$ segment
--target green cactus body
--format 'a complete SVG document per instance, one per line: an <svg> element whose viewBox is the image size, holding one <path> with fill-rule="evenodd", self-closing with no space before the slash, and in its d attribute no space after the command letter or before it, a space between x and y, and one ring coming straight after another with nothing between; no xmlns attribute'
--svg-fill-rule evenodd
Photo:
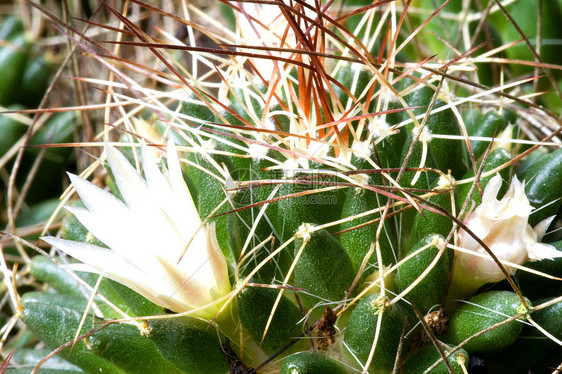
<svg viewBox="0 0 562 374"><path fill-rule="evenodd" d="M409 301L416 306L422 315L425 315L431 308L441 304L447 291L447 286L449 275L449 263L447 251L445 250L434 267L405 297ZM434 260L440 250L439 245L444 245L444 237L434 234L429 234L413 245L408 255L413 253L423 247L428 247L400 266L394 280L397 289L400 293L410 286L425 270Z"/></svg>
<svg viewBox="0 0 562 374"><path fill-rule="evenodd" d="M457 39L460 33L457 22L444 17L443 14L449 12L458 14L463 11L461 2L448 2L443 8L427 25L423 30L422 36L424 42L424 46L429 47L428 50L436 53L438 58L444 60L452 57L453 53L448 46L438 39L438 37L450 41L454 43ZM437 4L430 0L420 0L418 6L427 11L435 11L442 3ZM424 13L418 21L420 23L426 20L429 14Z"/></svg>
<svg viewBox="0 0 562 374"><path fill-rule="evenodd" d="M411 234L410 237L410 242L412 245L431 234L437 234L447 238L452 228L452 220L444 214L435 213L427 210L423 210L424 215L418 214L415 216ZM450 193L446 191L437 191L438 193L428 198L429 202L437 205L447 212L451 213L452 209L451 201L452 197ZM435 187L440 187L436 185Z"/></svg>
<svg viewBox="0 0 562 374"><path fill-rule="evenodd" d="M0 105L5 106L13 104L19 93L20 85L24 72L24 68L29 58L29 54L32 46L29 36L24 33L18 33L13 30L9 31L6 31L9 37L7 45L3 45L0 49Z"/></svg>
<svg viewBox="0 0 562 374"><path fill-rule="evenodd" d="M292 183L290 179L279 188L279 197L295 194L304 193L304 195L294 196L280 200L277 205L277 217L275 221L279 232L283 240L287 240L294 235L301 224L306 223L323 224L335 221L341 217L341 212L344 202L343 191L332 190L328 191L310 193L306 193L315 189L327 187L323 182L326 178L319 175L323 171L311 169L312 173L304 184L297 183ZM336 227L332 226L331 231L337 231ZM314 185L315 180L319 182L318 185ZM330 182L329 176L327 181Z"/></svg>
<svg viewBox="0 0 562 374"><path fill-rule="evenodd" d="M29 107L36 107L40 102L47 89L51 74L52 64L46 55L42 55L28 61L24 70L21 83L21 98L19 101Z"/></svg>
<svg viewBox="0 0 562 374"><path fill-rule="evenodd" d="M336 81L345 87L357 100L365 89L370 79L372 79L372 75L367 70L355 68L351 65L345 65L339 69L336 75ZM339 86L335 86L334 89L340 101L344 108L353 104L351 101L351 97L343 90ZM364 108L368 110L370 108Z"/></svg>
<svg viewBox="0 0 562 374"><path fill-rule="evenodd" d="M479 56L493 49L503 45L502 37L497 29L492 22L486 22L479 34L478 41L474 44L487 43L484 47L476 51L472 56ZM500 76L500 64L480 63L476 63L477 71L477 76L481 84L492 87L499 82ZM469 25L470 31L474 33L477 29L479 22L471 22Z"/></svg>
<svg viewBox="0 0 562 374"><path fill-rule="evenodd" d="M251 208L244 208L251 205L267 201L276 188L268 182L276 177L276 172L265 170L272 163L266 160L255 160L254 165L255 169L249 171L251 176L248 180L256 183L240 190L232 197L233 208L239 210L226 216L229 242L235 259L239 262L242 251L246 245L244 253L245 255L260 243L271 236L273 240L267 244L248 260L240 265L240 274L245 275L251 271L274 250L279 246L281 241L271 219L277 217L277 202L270 203L266 206L261 204ZM271 282L274 278L281 279L290 265L291 257L288 251L282 251L279 255L264 265L257 275L260 280L267 283ZM258 219L260 217L259 221L249 241L250 231Z"/></svg>
<svg viewBox="0 0 562 374"><path fill-rule="evenodd" d="M408 188L415 188L429 191L437 180L437 174L430 172L421 172L416 182L412 185L417 172L415 171L406 171L400 181L401 186ZM407 211L403 212L397 219L398 230L403 233L401 246L406 245L415 217L418 213L413 207ZM406 167L411 168L418 168L422 159L423 151L423 145L420 140L415 144L413 152L407 163ZM424 167L436 167L436 162L431 149L428 149ZM415 136L412 130L408 135L406 142L407 145L411 144ZM402 152L402 161L404 161L408 153L409 146L405 146Z"/></svg>
<svg viewBox="0 0 562 374"><path fill-rule="evenodd" d="M251 166L252 161L247 152L248 144L239 139L239 135L233 131L227 128L218 130L222 133L216 134L224 140L216 145L220 150L231 153L236 156L229 157L232 165L233 177L239 178L238 172L248 170ZM229 111L225 111L220 113L226 120L227 124L238 126L246 126L234 114ZM215 121L220 121L220 119L216 117Z"/></svg>
<svg viewBox="0 0 562 374"><path fill-rule="evenodd" d="M231 96L231 104L227 108L223 108L215 117L215 123L223 123L229 126L240 127L246 127L250 130L248 124L254 125L256 121L261 121L264 109L263 104L254 95L262 96L261 91L266 88L262 85L255 90L251 88L242 89L234 88L234 92L237 97ZM219 149L236 155L231 158L235 178L242 177L236 175L236 171L244 171L251 169L252 158L248 156L248 148L251 143L247 143L239 138L244 137L254 138L246 132L239 132L237 129L225 127L219 130L218 136L224 140L218 144Z"/></svg>
<svg viewBox="0 0 562 374"><path fill-rule="evenodd" d="M380 143L376 144L377 150L380 146L384 149L388 159L388 167L400 167L401 155L408 136L408 126L403 126L395 129L396 133L390 134ZM405 120L409 118L409 117L406 111L401 110L396 112L386 114L385 119L386 124L390 127L399 125ZM403 108L399 101L395 99L394 94L388 94L387 101L388 101L387 110L394 110L403 109ZM398 85L398 90L406 88L405 80L401 80Z"/></svg>
<svg viewBox="0 0 562 374"><path fill-rule="evenodd" d="M138 328L134 326L125 324L113 324L91 336L87 338L88 346L92 352L107 360L125 372L133 374L137 373L140 374L148 372L153 373L175 373L179 374L183 372L164 359L159 353L150 337L141 335Z"/></svg>
<svg viewBox="0 0 562 374"><path fill-rule="evenodd" d="M538 94L553 90L545 82L558 79L559 69L536 61L524 43L508 45L521 37L496 6L486 7L490 1L450 1L429 21L440 0L386 1L340 0L283 2L222 2L223 20L206 3L198 14L199 1L188 5L190 16L182 20L179 1L141 7L150 20L168 20L140 42L145 24L127 23L127 46L110 58L81 50L93 61L101 62L123 81L97 77L77 77L76 88L105 83L112 126L102 123L88 110L101 107L82 96L77 104L56 93L67 83L57 82L43 109L33 111L35 124L18 163L0 157L2 181L16 182L0 204L19 214L3 230L32 242L39 238L35 225L43 224L59 204L67 169L93 182L71 177L70 199L83 199L86 209L64 218L54 217L43 240L83 264L58 256L88 287L47 257L30 255L33 249L9 245L0 295L16 306L21 293L23 332L15 334L5 306L0 312L0 322L6 326L6 347L55 349L74 338L91 296L95 304L87 312L82 335L109 319L133 318L93 333L58 355L73 364L58 371L72 373L212 373L280 372L284 374L403 373L449 373L467 373L468 354L488 360L491 374L535 369L556 346L521 320L529 316L560 340L562 302L534 312L512 291L488 291L506 288L506 271L533 304L562 294L561 278L562 154L556 105ZM32 44L52 46L51 31L42 31L32 43L20 18L3 18L0 32L0 90L0 105L39 103L51 75L50 54L35 55ZM531 43L538 43L542 62L553 65L562 61L554 45L562 39L560 0L542 0L542 38L535 38L539 7L531 1L503 2ZM0 156L19 145L29 127L2 115L0 127ZM109 144L119 138L122 152L134 168L82 168L87 161L117 165L117 150ZM420 335L419 313L433 330L451 365L444 364L437 349ZM144 54L165 49L157 66L147 66ZM432 325L435 316L451 315L449 328ZM502 270L488 258L482 242L505 264ZM150 155L165 156L169 161L145 167ZM505 261L549 274L550 278L523 271ZM178 22L188 36L175 35L167 26ZM102 12L91 28L100 29L110 12ZM188 247L193 257L180 263L177 253ZM472 48L493 35L498 38L481 50ZM126 55L142 44L135 61ZM92 142L86 151L73 150L83 142ZM61 113L48 106L55 103L68 109ZM77 119L88 119L84 135ZM491 329L514 315L519 319ZM480 166L484 175L472 182ZM502 135L490 148L490 137ZM535 144L538 150L521 158ZM95 71L86 65L79 74ZM105 27L102 34L119 31ZM101 190L112 190L115 200Z"/></svg>
<svg viewBox="0 0 562 374"><path fill-rule="evenodd" d="M289 300L286 296L282 296L272 319L265 337L264 336L264 331L278 296L279 291L258 287L245 287L237 296L237 305L241 322L244 327L256 342L261 342L261 348L268 354L273 354L295 339L296 339L303 333L301 323L302 315L298 307Z"/></svg>
<svg viewBox="0 0 562 374"><path fill-rule="evenodd" d="M246 254L261 242L267 239L272 232L270 227L265 218L262 217L247 246L246 243L252 227L259 213L259 209L243 209L227 215L227 228L229 233L229 237L230 248L234 251L233 256L239 264L239 271L240 275L244 276L248 274L269 255L270 244L263 247L248 260L243 263L240 262L241 255ZM272 281L275 276L277 263L274 261L269 261L257 272L257 277L262 281L267 283ZM246 201L250 190L241 190L234 196L233 201L236 208L243 208L251 202ZM246 250L242 253L245 246Z"/></svg>
<svg viewBox="0 0 562 374"><path fill-rule="evenodd" d="M37 348L33 349L25 348L14 350L11 362L18 362L18 367L13 366L6 369L6 374L28 374L31 368L33 368L43 360L47 356L51 353L51 350L44 348ZM37 374L84 374L85 372L78 367L66 361L62 358L58 356L53 356L48 361L43 363L37 371Z"/></svg>
<svg viewBox="0 0 562 374"><path fill-rule="evenodd" d="M438 168L446 174L450 169L452 174L456 179L463 175L468 169L468 155L466 151L466 147L463 140L433 138L429 143ZM461 135L460 127L452 109L448 108L429 115L426 122L427 129L431 135ZM414 115L424 114L432 99L435 93L433 89L427 86L424 86L409 94L405 99L409 106L421 106L421 108L413 109ZM432 111L435 111L447 104L437 97ZM409 125L410 130L414 128L413 125Z"/></svg>
<svg viewBox="0 0 562 374"><path fill-rule="evenodd" d="M20 34L24 31L23 24L21 17L15 15L11 15L13 16L6 17L3 21L0 27L0 40L7 40L18 34Z"/></svg>
<svg viewBox="0 0 562 374"><path fill-rule="evenodd" d="M474 296L452 314L448 331L444 339L453 344L459 344L468 338L522 311L521 299L515 293L508 291L489 291ZM491 353L499 351L508 347L515 341L521 332L523 325L520 321L515 320L487 332L473 339L463 347L470 353ZM532 306L530 301L526 300L528 306Z"/></svg>
<svg viewBox="0 0 562 374"><path fill-rule="evenodd" d="M5 155L8 150L17 142L20 137L24 135L26 130L26 126L7 114L0 114L0 129L3 135L0 139L0 155ZM19 105L12 105L6 109L13 110L20 110L25 109Z"/></svg>
<svg viewBox="0 0 562 374"><path fill-rule="evenodd" d="M536 364L544 360L557 346L556 342L547 337L534 326L525 325L520 335L514 343L504 350L494 355L486 357L487 366L490 373L527 373ZM532 312L530 317L541 327L558 339L562 338L562 303L556 303L546 308ZM537 300L535 304L539 305L548 299Z"/></svg>
<svg viewBox="0 0 562 374"><path fill-rule="evenodd" d="M72 147L56 147L45 151L33 183L31 184L28 201L30 203L40 202L46 198L57 196L61 188L66 177L65 172L73 151ZM76 111L57 113L53 114L33 135L29 140L29 145L36 145L40 146L50 144L60 144L72 142L74 138L74 133L79 127L77 120ZM31 147L25 153L22 159L22 166L15 184L23 185L27 177L27 174L32 168L37 159L37 156L43 149Z"/></svg>
<svg viewBox="0 0 562 374"><path fill-rule="evenodd" d="M208 223L214 223L218 242L221 249L230 263L236 262L228 241L227 216L223 215L213 218L212 216L228 212L231 208L230 204L224 201L227 199L226 185L216 179L215 175L221 176L213 164L203 156L199 154L191 154L190 156L201 169L193 167L190 170L189 176L195 188L199 191L197 205L199 213L202 219L209 218ZM227 159L219 158L216 160L226 165L230 171L232 166ZM223 204L220 209L215 211L219 204ZM202 170L209 170L213 175Z"/></svg>
<svg viewBox="0 0 562 374"><path fill-rule="evenodd" d="M305 245L300 256L298 256L304 241L302 236L295 241L294 250L295 258L297 262L294 269L294 283L296 287L306 289L308 293L302 293L303 304L310 308L320 302L339 302L345 299L348 291L355 277L351 260L339 242L324 229L303 235L310 235L310 240ZM301 232L305 232L313 226L304 223L300 228Z"/></svg>
<svg viewBox="0 0 562 374"><path fill-rule="evenodd" d="M228 370L229 366L222 349L218 334L213 328L209 328L208 322L192 318L182 318L181 320L177 319L158 319L150 321L149 326L151 330L150 336L161 356L182 372L196 374L223 374Z"/></svg>
<svg viewBox="0 0 562 374"><path fill-rule="evenodd" d="M495 110L490 110L479 120L472 126L467 128L468 135L472 137L486 137L499 136L502 131L506 128L508 122L505 116L501 113ZM484 153L489 144L487 141L475 141L470 142L475 159L478 160Z"/></svg>
<svg viewBox="0 0 562 374"><path fill-rule="evenodd" d="M382 217L380 213L370 215L362 217L351 221L343 222L340 227L342 231L352 229L339 235L340 242L348 254L353 264L355 271L359 269L372 244L375 240L379 222L356 229L352 228L378 218ZM347 191L342 213L342 217L351 217L373 209L383 209L387 201L386 196L369 190L358 188L349 188ZM396 247L391 219L386 219L379 238L379 242L383 263L385 266L396 262ZM379 173L370 173L368 179L369 186L379 186L383 185L383 179ZM372 169L372 165L365 160L354 158L351 163L360 170ZM375 266L377 263L376 253L373 253L368 262L369 266ZM375 270L371 269L364 274L368 275Z"/></svg>
<svg viewBox="0 0 562 374"><path fill-rule="evenodd" d="M350 316L344 336L344 346L350 357L350 362L357 362L356 359L363 365L365 365L370 353L375 339L377 322L381 312L382 314L382 321L374 354L370 365L368 369L370 373L385 373L392 372L396 358L398 348L406 321L406 315L403 309L399 305L395 304L389 307L384 307L384 299L378 294L372 294L360 301ZM407 348L407 340L405 340L402 349L404 352Z"/></svg>
<svg viewBox="0 0 562 374"><path fill-rule="evenodd" d="M561 198L562 196L562 149L558 149L542 157L526 172L524 176L526 183L526 193L531 204L535 208L541 208L537 210L530 216L530 224L534 226L542 220L557 214L562 202Z"/></svg>
<svg viewBox="0 0 562 374"><path fill-rule="evenodd" d="M89 291L75 279L65 270L58 266L49 258L42 256L36 256L31 263L31 273L37 279L48 284L63 295L70 295L80 299L85 303L90 295L91 291ZM98 292L118 307L123 309L128 310L128 306L118 294L113 287L113 282L108 279L103 279L98 288ZM79 277L88 284L93 287L98 281L99 275L92 273L79 273ZM98 298L94 300L101 305L98 306L106 311L107 317L118 318L118 314L106 305ZM40 297L35 294L35 298ZM57 294L52 297L58 297Z"/></svg>
<svg viewBox="0 0 562 374"><path fill-rule="evenodd" d="M30 142L31 145L38 145L64 143L72 142L74 131L76 130L77 116L77 112L70 111L68 112L57 113L50 117L48 121L31 137ZM72 148L62 147L60 148L50 149L46 154L46 158L56 162L61 162L66 161L72 151ZM35 154L39 153L39 150L33 149L31 152Z"/></svg>
<svg viewBox="0 0 562 374"><path fill-rule="evenodd" d="M462 114L463 121L466 130L468 134L472 133L478 130L478 125L482 120L484 116L481 109L477 107L470 107L463 111Z"/></svg>
<svg viewBox="0 0 562 374"><path fill-rule="evenodd" d="M141 295L127 287L114 281L108 280L111 284L116 294L123 300L127 307L123 310L128 313L131 313L137 316L151 316L163 314L164 312L163 308L155 304Z"/></svg>
<svg viewBox="0 0 562 374"><path fill-rule="evenodd" d="M539 17L537 4L522 2L517 2L505 7L520 29L529 40L535 40L537 33L537 26L535 20ZM562 17L562 12L560 4L557 0L545 0L542 5L542 12L541 35L542 39L558 39L562 37L562 31L559 29L557 21ZM501 12L497 12L490 17L490 21L498 30L504 43L509 43L521 39L521 34L510 22L506 22L505 16ZM506 50L507 57L511 59L534 61L534 56L525 43L520 43ZM543 62L555 64L560 64L560 58L555 46L544 43L538 52ZM520 75L532 72L533 67L517 64L511 64L510 69L516 74ZM533 48L538 48L534 44Z"/></svg>
<svg viewBox="0 0 562 374"><path fill-rule="evenodd" d="M418 374L424 373L427 369L435 364L438 360L442 361L434 368L429 372L433 374L449 374L450 372L437 349L432 344L421 349L412 355L405 361L403 369L405 373ZM449 356L448 361L453 370L453 374L463 374L466 372L469 360L469 356L467 352L462 349L451 354L447 349L443 349L444 353Z"/></svg>
<svg viewBox="0 0 562 374"><path fill-rule="evenodd" d="M50 219L57 209L60 204L60 200L55 198L42 201L30 207L28 211L19 215L16 220L16 225L19 227L26 227L32 226L39 225L46 222ZM37 234L32 234L26 237L29 241L32 237L34 241L36 239L40 236ZM57 214L57 218L62 216L59 211L59 214Z"/></svg>
<svg viewBox="0 0 562 374"><path fill-rule="evenodd" d="M339 362L319 352L311 351L300 352L287 357L283 362L280 372L282 374L344 374L348 373L345 367Z"/></svg>
<svg viewBox="0 0 562 374"><path fill-rule="evenodd" d="M82 317L83 312L75 309L77 304L68 297L70 301L68 302L54 304L43 299L37 299L34 294L30 294L22 299L23 312L21 317L23 322L50 348L54 349L74 339L80 321ZM64 357L68 361L88 372L99 372L100 370L105 373L118 373L121 371L111 363L95 354L88 348L84 341L79 341L73 346L71 354L71 347L67 347L60 353L60 357ZM89 328L85 326L81 333L89 332Z"/></svg>

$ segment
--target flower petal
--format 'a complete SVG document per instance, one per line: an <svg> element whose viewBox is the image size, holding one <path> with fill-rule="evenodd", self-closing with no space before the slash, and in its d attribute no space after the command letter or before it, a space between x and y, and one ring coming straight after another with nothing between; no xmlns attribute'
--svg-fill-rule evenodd
<svg viewBox="0 0 562 374"><path fill-rule="evenodd" d="M537 261L547 259L552 260L555 258L562 257L562 251L557 250L554 246L548 244L542 243L533 243L535 244L528 247L528 257L530 261Z"/></svg>
<svg viewBox="0 0 562 374"><path fill-rule="evenodd" d="M541 240L545 234L550 225L556 216L552 216L546 218L538 223L533 229L535 231L537 238L537 240Z"/></svg>
<svg viewBox="0 0 562 374"><path fill-rule="evenodd" d="M211 270L214 275L218 293L222 295L230 291L230 283L228 278L227 263L224 255L220 248L216 235L215 222L210 223L206 228L207 236L207 252L209 259Z"/></svg>
<svg viewBox="0 0 562 374"><path fill-rule="evenodd" d="M143 163L143 168L146 180L147 185L152 195L159 196L160 194L164 194L164 196L169 196L172 192L170 187L166 180L158 168L155 160L152 154L148 149L146 145L143 142L141 149L141 155Z"/></svg>
<svg viewBox="0 0 562 374"><path fill-rule="evenodd" d="M501 175L497 174L491 178L485 188L482 197L482 203L473 213L479 214L489 219L495 219L497 200L497 195L502 185L502 180ZM477 213L476 210L480 211Z"/></svg>
<svg viewBox="0 0 562 374"><path fill-rule="evenodd" d="M197 210L184 179L178 157L175 144L172 138L170 138L167 145L168 177L169 182L177 202L181 206L185 207L190 212L197 212ZM198 214L196 218L200 221Z"/></svg>
<svg viewBox="0 0 562 374"><path fill-rule="evenodd" d="M168 160L169 170L160 171L154 158L143 143L141 151L145 181L124 156L113 147L107 146L108 161L125 203L78 176L69 175L87 209L72 206L67 208L92 234L111 248L110 250L87 244L51 237L44 238L45 241L84 263L74 266L76 270L95 272L102 274L129 287L157 304L178 312L205 308L197 314L211 318L220 306L213 304L231 290L226 261L217 242L214 226L204 227L184 180L174 143L170 140L168 144ZM180 256L188 245L187 251L182 261L178 263ZM205 305L213 305L209 310Z"/></svg>
<svg viewBox="0 0 562 374"><path fill-rule="evenodd" d="M81 243L53 237L44 237L42 240L88 265L74 268L78 270L98 273L125 285L157 304L166 307L169 305L177 304L177 302L169 302L173 298L176 290L161 277L155 277L154 274L146 273L140 269L133 263L123 258L113 251L85 243Z"/></svg>
<svg viewBox="0 0 562 374"><path fill-rule="evenodd" d="M54 237L43 237L41 239L56 248L88 265L101 273L108 274L113 273L111 269L116 268L122 270L126 270L119 267L123 266L123 259L114 251L93 245L85 243L71 241ZM136 268L135 272L141 271Z"/></svg>
<svg viewBox="0 0 562 374"><path fill-rule="evenodd" d="M175 230L177 235L185 240L189 234L185 232L186 228L196 226L199 219L198 214L189 215L188 212L197 212L191 199L185 199L190 196L180 171L180 178L182 178L183 186L178 193L173 189L169 180L160 172L152 155L144 144L142 148L143 167L149 192L151 197L158 204L156 204L163 215L163 218L167 220L171 228ZM168 154L177 160L177 156L168 149ZM169 157L169 163L171 162Z"/></svg>
<svg viewBox="0 0 562 374"><path fill-rule="evenodd" d="M498 201L496 197L501 185L501 177L497 173L487 185L483 195L482 202L466 219L466 224L469 229L482 240L499 260L521 265L529 260L534 261L547 258L562 257L562 252L547 244L538 243L551 221L540 222L534 229L527 222L533 209L525 193L525 185L514 176L508 190L502 199ZM483 284L501 281L505 276L499 265L490 258L482 258L469 253L459 252L456 255L452 285L452 289L462 290L466 294L474 291ZM460 230L458 236L458 246L482 254L488 253L466 231ZM508 266L503 266L509 275L515 273L516 269Z"/></svg>
<svg viewBox="0 0 562 374"><path fill-rule="evenodd" d="M126 243L126 236L123 231L117 228L121 227L128 218L128 214L123 212L118 209L111 211L104 212L101 207L105 201L100 200L100 203L97 209L93 212L82 208L69 206L65 207L67 211L74 215L87 230L91 232L94 236L106 245L111 248L117 249L123 247Z"/></svg>
<svg viewBox="0 0 562 374"><path fill-rule="evenodd" d="M516 216L524 218L526 222L533 209L529 202L525 192L524 183L519 182L518 177L514 175L507 193L498 204L498 208L497 219L510 219Z"/></svg>
<svg viewBox="0 0 562 374"><path fill-rule="evenodd" d="M125 208L125 205L117 198L108 192L98 187L84 179L72 173L67 173L73 185L85 206L91 211L95 211L99 208L100 211L120 210Z"/></svg>
<svg viewBox="0 0 562 374"><path fill-rule="evenodd" d="M133 166L129 162L123 154L122 154L113 147L108 145L106 147L107 159L116 183L121 194L126 204L130 206L142 202L147 196L147 190L145 181Z"/></svg>

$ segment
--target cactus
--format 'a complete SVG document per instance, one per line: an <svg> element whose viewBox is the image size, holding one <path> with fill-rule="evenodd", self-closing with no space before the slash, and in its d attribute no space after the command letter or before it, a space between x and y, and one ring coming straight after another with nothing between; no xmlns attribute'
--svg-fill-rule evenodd
<svg viewBox="0 0 562 374"><path fill-rule="evenodd" d="M26 292L18 306L25 332L30 332L79 372L262 373L386 373L401 372L467 373L470 355L490 361L490 370L501 370L501 359L525 347L525 336L542 337L550 343L562 340L555 318L560 318L560 242L562 169L559 131L562 124L553 111L537 105L531 79L516 76L526 70L513 61L492 60L466 43L495 27L504 36L513 31L500 21L501 10L484 0L458 10L454 1L438 10L428 0L411 1L407 10L397 3L331 2L221 2L222 24L190 4L185 18L135 0L135 4L161 21L183 24L191 38L195 30L219 45L208 49L180 41L162 29L153 37L112 5L104 4L137 41L120 41L166 65L165 73L123 59L106 59L100 45L76 44L114 72L123 86L106 81L112 101L128 101L115 125L103 133L96 176L68 174L78 201L67 205L60 236L41 235L56 256L36 256L29 264L29 278L46 286ZM552 79L557 77L550 65L530 61ZM14 339L13 345L30 348L34 343ZM143 79L132 79L139 72L152 80L150 88ZM478 14L491 14L475 27ZM547 63L558 63L549 52ZM417 31L408 39L407 27Z"/></svg>

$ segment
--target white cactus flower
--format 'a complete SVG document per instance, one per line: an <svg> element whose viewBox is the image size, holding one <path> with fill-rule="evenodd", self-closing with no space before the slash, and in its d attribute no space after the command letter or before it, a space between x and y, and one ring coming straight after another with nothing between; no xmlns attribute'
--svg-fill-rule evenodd
<svg viewBox="0 0 562 374"><path fill-rule="evenodd" d="M502 183L501 175L497 174L490 180L483 193L482 202L467 218L465 223L470 230L485 243L498 259L520 265L526 262L561 257L562 253L550 245L539 242L542 238L553 217L546 219L533 228L528 223L529 216L533 210L525 193L525 185L514 176L507 192L501 200L496 199ZM506 277L497 264L472 236L462 229L458 233L458 245L465 249L485 256L481 257L474 254L457 251L455 257L452 289L457 289L461 295L467 296L475 291L484 284L497 282L502 280ZM516 269L510 266L504 265L505 270L511 275L515 273Z"/></svg>
<svg viewBox="0 0 562 374"><path fill-rule="evenodd" d="M167 147L168 168L161 172L148 148L143 144L141 153L145 179L140 175L120 152L110 145L106 147L107 159L123 201L80 177L69 173L72 183L87 208L66 207L90 232L111 249L52 237L44 237L44 241L82 262L71 266L74 270L99 273L132 289L156 304L178 313L200 309L193 314L202 317L213 317L220 307L219 300L231 290L225 258L218 245L213 224L201 228L201 220L182 175L174 143L170 140Z"/></svg>

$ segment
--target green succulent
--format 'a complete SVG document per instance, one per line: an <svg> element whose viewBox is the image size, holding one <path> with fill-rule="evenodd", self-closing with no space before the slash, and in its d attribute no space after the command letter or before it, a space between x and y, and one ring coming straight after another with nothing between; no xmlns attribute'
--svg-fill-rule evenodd
<svg viewBox="0 0 562 374"><path fill-rule="evenodd" d="M398 2L380 4L361 1L325 3L226 3L221 6L235 30L211 22L202 32L224 46L213 55L185 44L181 48L212 68L201 80L194 65L187 72L174 54L153 50L173 68L156 89L133 87L136 109L131 131L120 137L120 151L105 143L106 191L73 174L70 180L85 205L66 208L71 213L62 221L62 238L44 237L44 241L81 262L68 261L68 257L35 257L30 264L32 278L46 285L46 290L25 293L21 302L21 321L49 349L63 348L56 357L69 361L68 372L179 373L393 373L466 373L470 355L489 360L491 372L501 372L501 360L525 350L525 337L546 339L545 349L556 351L553 341L560 338L559 311L560 235L562 192L562 162L558 118L521 93L533 84L519 75L529 73L513 60L533 60L519 46L507 49L506 80L486 76L491 63L480 50L473 61L463 54L479 36L474 31L490 23L504 39L513 30L500 18L501 11L483 1L467 7L454 0L409 39L408 27L418 28L436 8L432 1L411 1L407 13ZM542 363L537 359L514 369L524 372ZM521 10L516 3L509 10L518 22ZM547 47L544 62L557 63ZM535 320L546 327L547 334L539 335ZM477 22L484 9L490 10L489 17ZM184 19L191 32L196 24ZM411 15L410 25L400 14ZM558 13L557 3L546 2Z"/></svg>

